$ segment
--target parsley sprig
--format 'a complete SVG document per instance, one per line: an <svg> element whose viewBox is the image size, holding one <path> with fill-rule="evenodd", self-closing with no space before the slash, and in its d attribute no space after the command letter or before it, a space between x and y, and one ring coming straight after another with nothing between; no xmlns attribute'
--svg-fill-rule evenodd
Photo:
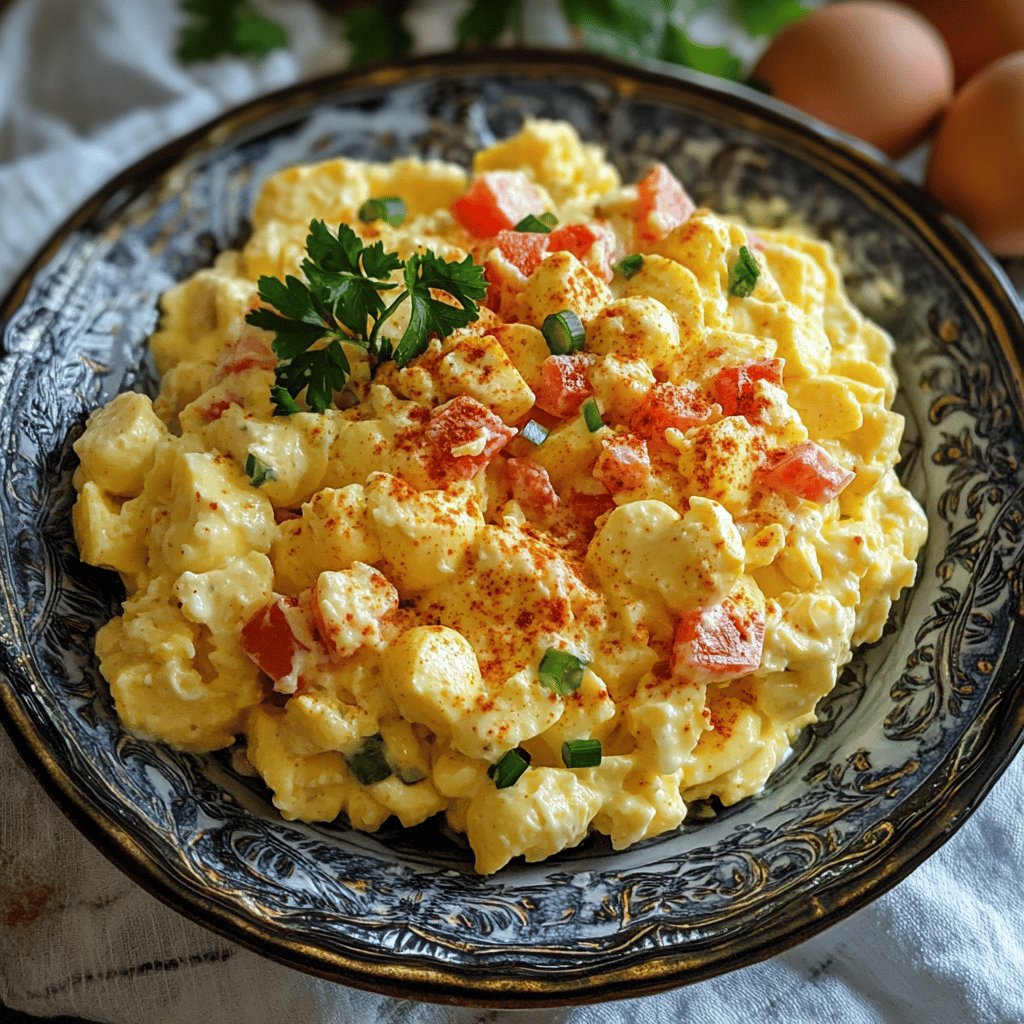
<svg viewBox="0 0 1024 1024"><path fill-rule="evenodd" d="M176 53L183 64L211 60L223 54L250 56L261 56L273 50L288 46L288 35L283 26L259 13L248 0L182 0L181 9L190 19L182 28Z"/></svg>
<svg viewBox="0 0 1024 1024"><path fill-rule="evenodd" d="M487 288L482 268L468 256L462 261L445 261L429 250L415 253L405 262L378 241L368 245L345 223L332 233L323 220L312 220L306 242L307 255L300 264L304 280L288 274L283 281L266 275L258 279L258 295L264 306L248 313L247 323L275 334L271 348L282 362L276 367L273 397L278 415L298 412L300 395L310 410L321 413L331 405L334 392L344 388L352 370L341 343L354 344L366 350L372 368L389 359L401 367L426 350L431 335L445 337L475 320ZM409 321L397 345L382 335L382 327L404 302L409 302ZM434 295L434 290L452 297L456 305ZM401 283L393 279L401 271Z"/></svg>

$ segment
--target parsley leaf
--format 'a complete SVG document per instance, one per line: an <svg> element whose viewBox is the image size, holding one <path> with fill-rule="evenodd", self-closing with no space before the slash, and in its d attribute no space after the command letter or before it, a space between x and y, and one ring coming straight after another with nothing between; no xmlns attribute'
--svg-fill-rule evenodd
<svg viewBox="0 0 1024 1024"><path fill-rule="evenodd" d="M192 18L181 30L177 51L178 57L184 64L210 60L225 54L259 56L288 45L288 33L280 24L260 14L248 0L182 0L181 9Z"/></svg>
<svg viewBox="0 0 1024 1024"><path fill-rule="evenodd" d="M431 333L444 337L456 329L466 326L476 318L478 310L475 300L484 298L487 291L483 268L479 266L468 255L462 263L445 262L429 250L413 255L405 265L404 278L411 305L409 323L394 353L393 359L400 368L425 350ZM430 289L437 289L449 293L459 305L454 306L431 295Z"/></svg>
<svg viewBox="0 0 1024 1024"><path fill-rule="evenodd" d="M366 246L352 228L342 223L334 233L320 220L312 220L307 238L307 254L300 264L305 281L290 275L283 281L265 276L258 278L258 295L265 305L248 313L246 322L275 334L271 348L282 362L276 368L272 396L277 414L288 415L299 411L298 398L304 394L306 407L321 413L331 405L334 392L344 387L352 370L341 343L345 342L365 348L372 367L392 357L400 367L425 350L433 333L443 337L475 320L487 288L482 268L468 256L461 262L445 261L429 250L415 254L405 263L394 252L386 252L380 240ZM409 322L393 355L390 341L380 337L380 329L402 303L409 301ZM400 270L405 288L386 305L383 294L400 287L391 277ZM433 294L431 290L447 293L455 304Z"/></svg>
<svg viewBox="0 0 1024 1024"><path fill-rule="evenodd" d="M246 459L244 468L254 487L259 487L269 481L275 481L277 477L276 471L271 467L263 462L250 451Z"/></svg>
<svg viewBox="0 0 1024 1024"><path fill-rule="evenodd" d="M349 65L354 67L397 59L407 54L411 48L413 40L403 21L404 15L412 0L386 0L382 2L356 8L345 14L342 35L351 48Z"/></svg>
<svg viewBox="0 0 1024 1024"><path fill-rule="evenodd" d="M790 23L809 13L809 8L797 0L732 0L732 6L736 16L748 34L755 37L772 36Z"/></svg>
<svg viewBox="0 0 1024 1024"><path fill-rule="evenodd" d="M700 44L696 42L680 27L668 21L665 26L660 49L658 55L661 59L705 73L732 80L739 80L742 72L742 60L727 47Z"/></svg>
<svg viewBox="0 0 1024 1024"><path fill-rule="evenodd" d="M461 48L474 44L489 46L494 44L508 28L514 11L519 20L522 16L522 0L471 0L467 9L458 20L456 27L457 46Z"/></svg>

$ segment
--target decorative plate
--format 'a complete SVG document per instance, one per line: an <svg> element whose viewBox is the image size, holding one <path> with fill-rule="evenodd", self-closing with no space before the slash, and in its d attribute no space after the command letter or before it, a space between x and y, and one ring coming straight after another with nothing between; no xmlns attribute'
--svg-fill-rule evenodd
<svg viewBox="0 0 1024 1024"><path fill-rule="evenodd" d="M0 365L0 441L6 454L0 491L2 717L21 751L74 822L122 868L177 910L268 956L342 982L413 997L511 1006L590 1001L649 993L739 967L807 938L891 887L962 825L1021 744L1024 730L1024 404L1019 354L1024 351L1022 312L1001 271L955 223L869 151L736 86L631 69L590 57L562 53L502 54L499 59L447 55L306 84L258 101L161 150L109 184L57 233L0 309L5 354ZM232 773L227 756L187 756L125 734L93 656L93 634L118 608L120 587L112 576L80 565L70 527L74 442L89 411L124 389L154 386L145 351L161 292L247 237L247 209L262 178L285 165L337 155L383 160L410 153L468 163L474 149L513 132L526 114L563 118L607 148L628 180L653 158L667 162L700 202L766 222L787 211L841 248L852 298L895 335L906 430L901 476L925 506L932 530L915 588L902 599L882 640L858 654L763 795L620 854L597 837L545 864L512 866L489 878L475 877L467 851L430 826L365 835L344 827L285 823L259 786Z"/></svg>

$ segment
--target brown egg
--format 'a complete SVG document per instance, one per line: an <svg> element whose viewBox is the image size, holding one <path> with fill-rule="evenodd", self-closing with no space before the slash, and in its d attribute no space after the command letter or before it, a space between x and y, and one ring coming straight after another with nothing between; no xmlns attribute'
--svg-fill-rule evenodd
<svg viewBox="0 0 1024 1024"><path fill-rule="evenodd" d="M938 31L918 14L898 4L861 0L826 5L787 27L768 47L755 69L753 77L768 87L774 96L870 143L896 157L918 142L952 97L953 75L949 53Z"/></svg>
<svg viewBox="0 0 1024 1024"><path fill-rule="evenodd" d="M908 4L919 11L932 22L944 38L951 52L957 83L964 83L970 76L1001 57L1024 47L1024 0L970 0L969 4L961 0L905 0Z"/></svg>
<svg viewBox="0 0 1024 1024"><path fill-rule="evenodd" d="M957 215L999 256L1024 255L1024 51L1005 57L971 78L949 108L936 135L928 167L926 185L930 193Z"/></svg>

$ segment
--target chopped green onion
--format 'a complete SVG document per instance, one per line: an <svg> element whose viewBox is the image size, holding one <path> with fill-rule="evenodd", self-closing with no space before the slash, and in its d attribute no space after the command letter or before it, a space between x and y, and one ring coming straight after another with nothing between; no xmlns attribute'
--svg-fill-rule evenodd
<svg viewBox="0 0 1024 1024"><path fill-rule="evenodd" d="M300 410L298 405L291 393L284 386L276 386L271 389L271 396L275 405L274 415L290 415L298 413Z"/></svg>
<svg viewBox="0 0 1024 1024"><path fill-rule="evenodd" d="M404 222L406 215L406 207L404 201L399 197L377 197L366 200L361 206L358 212L359 219L367 223L379 220L383 220L393 226L399 226Z"/></svg>
<svg viewBox="0 0 1024 1024"><path fill-rule="evenodd" d="M549 435L549 430L537 421L531 419L520 431L521 436L526 440L537 446L542 445Z"/></svg>
<svg viewBox="0 0 1024 1024"><path fill-rule="evenodd" d="M366 785L377 783L389 777L392 773L392 768L387 759L383 738L379 734L365 738L361 746L353 753L343 755L352 773L359 783Z"/></svg>
<svg viewBox="0 0 1024 1024"><path fill-rule="evenodd" d="M562 745L562 759L567 768L586 768L600 765L602 758L602 744L600 739L578 739L566 741Z"/></svg>
<svg viewBox="0 0 1024 1024"><path fill-rule="evenodd" d="M250 452L247 456L244 468L254 487L259 487L267 481L273 481L278 478L274 469L264 463Z"/></svg>
<svg viewBox="0 0 1024 1024"><path fill-rule="evenodd" d="M422 771L413 766L407 766L396 769L396 773L401 782L406 785L413 785L424 780L426 776Z"/></svg>
<svg viewBox="0 0 1024 1024"><path fill-rule="evenodd" d="M520 747L507 752L495 763L488 768L488 776L494 780L496 788L500 789L507 788L515 784L528 767L531 760L531 755Z"/></svg>
<svg viewBox="0 0 1024 1024"><path fill-rule="evenodd" d="M538 671L540 684L560 696L566 696L578 689L581 684L584 670L589 663L566 651L549 648L542 658Z"/></svg>
<svg viewBox="0 0 1024 1024"><path fill-rule="evenodd" d="M565 355L582 350L585 342L585 330L577 314L572 310L567 309L547 316L542 325L542 331L551 353L557 355Z"/></svg>
<svg viewBox="0 0 1024 1024"><path fill-rule="evenodd" d="M548 212L537 216L532 214L528 214L516 225L514 230L518 232L539 233L548 233L558 222L557 217L552 213Z"/></svg>
<svg viewBox="0 0 1024 1024"><path fill-rule="evenodd" d="M620 274L628 279L641 270L644 264L644 258L642 254L638 253L633 253L625 257L613 265L613 271Z"/></svg>
<svg viewBox="0 0 1024 1024"><path fill-rule="evenodd" d="M592 396L583 402L581 406L581 410L589 432L595 432L605 425L596 401Z"/></svg>
<svg viewBox="0 0 1024 1024"><path fill-rule="evenodd" d="M729 291L731 295L742 298L750 295L753 291L760 274L760 269L754 257L746 246L740 246L738 260L730 271L729 286Z"/></svg>

